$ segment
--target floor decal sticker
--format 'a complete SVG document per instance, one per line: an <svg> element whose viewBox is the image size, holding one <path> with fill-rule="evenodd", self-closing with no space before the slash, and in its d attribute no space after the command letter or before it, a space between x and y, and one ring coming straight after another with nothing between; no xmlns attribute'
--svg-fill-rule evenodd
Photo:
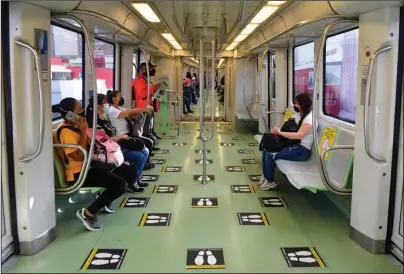
<svg viewBox="0 0 404 274"><path fill-rule="evenodd" d="M163 149L153 152L157 155L158 154L169 154L170 150Z"/></svg>
<svg viewBox="0 0 404 274"><path fill-rule="evenodd" d="M164 159L152 159L151 158L150 163L155 164L165 164L166 160Z"/></svg>
<svg viewBox="0 0 404 274"><path fill-rule="evenodd" d="M287 207L287 205L283 198L281 197L259 197L259 200L263 208L264 207Z"/></svg>
<svg viewBox="0 0 404 274"><path fill-rule="evenodd" d="M159 175L142 175L141 180L145 182L157 182L159 178Z"/></svg>
<svg viewBox="0 0 404 274"><path fill-rule="evenodd" d="M227 135L230 133L226 132L217 132L217 135Z"/></svg>
<svg viewBox="0 0 404 274"><path fill-rule="evenodd" d="M169 226L171 217L171 213L144 213L139 223L139 226Z"/></svg>
<svg viewBox="0 0 404 274"><path fill-rule="evenodd" d="M191 208L217 208L218 206L218 202L217 198L209 197L211 198L192 198Z"/></svg>
<svg viewBox="0 0 404 274"><path fill-rule="evenodd" d="M314 247L292 247L290 248L281 248L281 250L287 263L288 263L289 267L326 267L325 263L322 260L318 253Z"/></svg>
<svg viewBox="0 0 404 274"><path fill-rule="evenodd" d="M164 136L164 139L175 139L175 136Z"/></svg>
<svg viewBox="0 0 404 274"><path fill-rule="evenodd" d="M181 172L182 168L181 166L165 166L162 168L162 172Z"/></svg>
<svg viewBox="0 0 404 274"><path fill-rule="evenodd" d="M241 149L237 150L238 154L251 154L251 151L248 149Z"/></svg>
<svg viewBox="0 0 404 274"><path fill-rule="evenodd" d="M255 190L253 185L231 185L231 189L232 193L255 193Z"/></svg>
<svg viewBox="0 0 404 274"><path fill-rule="evenodd" d="M194 151L196 152L194 153L198 154L202 154L203 150L199 149L198 149ZM206 153L209 154L211 153L211 150L206 150Z"/></svg>
<svg viewBox="0 0 404 274"><path fill-rule="evenodd" d="M198 159L200 160L195 160L195 164L203 164L203 159ZM213 164L213 160L209 159L206 159L206 163L209 164Z"/></svg>
<svg viewBox="0 0 404 274"><path fill-rule="evenodd" d="M240 225L260 225L267 226L270 224L269 223L266 217L265 213L253 212L255 213L237 213Z"/></svg>
<svg viewBox="0 0 404 274"><path fill-rule="evenodd" d="M245 172L245 168L242 166L226 166L225 168L227 172Z"/></svg>
<svg viewBox="0 0 404 274"><path fill-rule="evenodd" d="M83 270L91 270L95 269L108 270L119 270L124 259L128 249L92 249L92 250L85 261L81 268Z"/></svg>
<svg viewBox="0 0 404 274"><path fill-rule="evenodd" d="M248 145L252 147L256 147L260 145L257 143L248 143Z"/></svg>
<svg viewBox="0 0 404 274"><path fill-rule="evenodd" d="M236 144L232 143L220 143L220 146L233 146Z"/></svg>
<svg viewBox="0 0 404 274"><path fill-rule="evenodd" d="M137 197L125 197L123 201L120 206L122 208L146 208L150 199L151 198Z"/></svg>
<svg viewBox="0 0 404 274"><path fill-rule="evenodd" d="M225 269L225 265L224 258L223 249L219 248L196 248L187 250L186 269Z"/></svg>
<svg viewBox="0 0 404 274"><path fill-rule="evenodd" d="M248 176L250 180L250 181L257 182L261 181L262 177L262 175L248 175Z"/></svg>
<svg viewBox="0 0 404 274"><path fill-rule="evenodd" d="M181 142L177 143L172 143L173 146L185 146L188 144L186 142L182 143L184 142Z"/></svg>
<svg viewBox="0 0 404 274"><path fill-rule="evenodd" d="M245 140L245 138L243 137L233 137L232 140Z"/></svg>
<svg viewBox="0 0 404 274"><path fill-rule="evenodd" d="M255 159L241 159L242 164L258 164L258 161Z"/></svg>
<svg viewBox="0 0 404 274"><path fill-rule="evenodd" d="M193 181L196 182L201 182L203 177L203 175L193 175ZM206 181L210 182L214 182L215 180L215 176L213 175L206 175L207 179L206 177Z"/></svg>
<svg viewBox="0 0 404 274"><path fill-rule="evenodd" d="M176 193L178 189L178 185L159 185L157 183L153 189L153 193Z"/></svg>

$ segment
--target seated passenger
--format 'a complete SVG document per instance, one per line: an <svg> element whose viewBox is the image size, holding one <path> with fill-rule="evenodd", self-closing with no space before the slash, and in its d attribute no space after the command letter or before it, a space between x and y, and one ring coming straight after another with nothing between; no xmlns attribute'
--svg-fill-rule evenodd
<svg viewBox="0 0 404 274"><path fill-rule="evenodd" d="M116 135L116 129L112 126L110 122L107 118L107 114L109 107L106 96L102 94L98 94L97 116L97 124L100 128L104 130L107 135L111 137L111 139L120 144L123 155L125 161L129 161L132 165L137 171L138 177L136 181L140 187L147 187L148 183L142 182L140 178L146 163L149 156L149 152L147 148L143 145L137 150L129 149L122 146L122 141L124 140L128 141L133 139L126 134L122 135ZM93 97L90 97L88 105L86 109L86 116L89 128L92 128L93 102Z"/></svg>
<svg viewBox="0 0 404 274"><path fill-rule="evenodd" d="M263 151L262 159L263 171L262 179L259 184L261 190L275 189L277 187L274 176L275 166L275 161L279 159L294 161L304 161L308 159L310 155L313 142L312 121L312 109L311 111L312 101L308 93L303 93L296 96L294 101L294 110L300 113L301 118L298 124L298 132L281 132L279 127L276 127L271 130L272 133L279 135L285 138L297 140L301 140L300 144L284 148L279 152L273 155L271 152Z"/></svg>
<svg viewBox="0 0 404 274"><path fill-rule="evenodd" d="M121 92L117 91L108 91L107 95L110 106L107 114L108 118L112 125L116 130L116 135L127 135L131 137L139 137L143 142L150 152L153 150L154 142L149 138L142 136L131 136L128 122L125 118L138 114L143 113L152 113L154 108L134 108L128 110L120 106L123 99L121 96ZM148 163L145 169L149 169L155 167L155 165L149 162L150 158L148 158ZM122 143L122 147L131 148L126 146L126 144Z"/></svg>
<svg viewBox="0 0 404 274"><path fill-rule="evenodd" d="M136 171L129 165L122 164L112 172L99 168L90 168L87 174L83 187L101 187L105 189L88 208L83 208L76 212L76 216L88 230L92 231L99 230L101 226L95 214L101 209L108 213L115 213L110 204L116 199L122 195L127 187L133 187L136 177ZM88 126L84 117L85 113L80 104L75 98L65 98L59 104L51 106L54 113L60 113L64 121L59 127L60 132L54 141L61 144L72 144L79 145L88 150L89 142L87 132ZM77 181L82 170L83 158L82 152L76 148L61 148L59 153L64 161L66 180L67 184L72 185Z"/></svg>

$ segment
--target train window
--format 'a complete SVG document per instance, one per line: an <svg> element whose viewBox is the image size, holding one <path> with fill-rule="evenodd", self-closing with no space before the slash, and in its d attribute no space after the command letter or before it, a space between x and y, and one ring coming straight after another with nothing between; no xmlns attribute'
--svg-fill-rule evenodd
<svg viewBox="0 0 404 274"><path fill-rule="evenodd" d="M51 27L51 80L52 105L57 104L63 99L67 97L72 97L82 102L84 87L84 73L82 73L84 56L84 39L82 34L72 30L52 24ZM60 119L61 115L53 112L53 120Z"/></svg>
<svg viewBox="0 0 404 274"><path fill-rule="evenodd" d="M115 44L99 39L94 39L94 59L96 72L97 84L98 93L106 94L107 90L114 89L115 71Z"/></svg>
<svg viewBox="0 0 404 274"><path fill-rule="evenodd" d="M301 93L308 93L312 94L314 86L314 42L313 42L299 46L294 47L293 64L293 77L294 81L293 88L293 97Z"/></svg>
<svg viewBox="0 0 404 274"><path fill-rule="evenodd" d="M323 113L328 116L332 117L352 123L355 123L357 84L358 53L359 29L355 29L349 31L328 37L326 41L325 54L324 84L323 93Z"/></svg>

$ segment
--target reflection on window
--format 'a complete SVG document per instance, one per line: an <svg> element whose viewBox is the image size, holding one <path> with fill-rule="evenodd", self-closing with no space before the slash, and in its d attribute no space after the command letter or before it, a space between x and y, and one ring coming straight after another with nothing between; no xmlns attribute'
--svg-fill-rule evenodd
<svg viewBox="0 0 404 274"><path fill-rule="evenodd" d="M82 74L84 54L83 49L83 38L82 34L60 27L51 24L51 81L52 105L57 104L63 99L67 97L72 97L82 102L83 90L83 83ZM60 118L60 114L54 113L53 116L53 120Z"/></svg>
<svg viewBox="0 0 404 274"><path fill-rule="evenodd" d="M326 42L325 54L324 89L323 104L324 114L330 116L353 123L355 123L357 84L358 47L359 35L359 29L355 29L344 33L329 37Z"/></svg>
<svg viewBox="0 0 404 274"><path fill-rule="evenodd" d="M274 54L270 56L271 60L270 65L271 63L270 70L270 78L271 94L271 98L275 99L276 98L276 94L275 87L276 87L275 83L276 67L276 62L275 64L276 59L275 54Z"/></svg>
<svg viewBox="0 0 404 274"><path fill-rule="evenodd" d="M105 42L97 39L95 39L94 48L94 59L96 72L97 84L97 92L102 94L106 94L109 89L114 89L114 71L115 49L115 45L110 43Z"/></svg>
<svg viewBox="0 0 404 274"><path fill-rule="evenodd" d="M294 73L293 77L294 81L293 86L293 95L295 96L301 93L312 93L314 85L314 43L312 42L307 44L295 47L294 50L294 62L293 67Z"/></svg>
<svg viewBox="0 0 404 274"><path fill-rule="evenodd" d="M137 75L137 66L138 68L137 59L137 53L133 53L133 59L132 64L133 62L133 67L132 78L135 79Z"/></svg>

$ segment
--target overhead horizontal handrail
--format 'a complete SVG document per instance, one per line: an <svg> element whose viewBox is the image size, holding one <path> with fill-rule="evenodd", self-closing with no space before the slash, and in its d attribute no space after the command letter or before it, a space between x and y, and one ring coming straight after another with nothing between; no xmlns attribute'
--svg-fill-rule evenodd
<svg viewBox="0 0 404 274"><path fill-rule="evenodd" d="M44 130L45 124L45 100L42 83L41 70L40 61L40 57L36 49L28 43L22 40L16 40L15 43L20 46L24 47L30 51L34 57L36 69L36 74L38 83L39 103L39 133L37 146L35 152L31 154L21 157L20 160L22 162L26 162L36 158L42 152L43 148L44 133L45 129Z"/></svg>
<svg viewBox="0 0 404 274"><path fill-rule="evenodd" d="M98 93L96 76L94 60L93 49L90 45L92 45L88 29L84 23L79 18L74 15L70 14L61 14L57 15L53 15L54 18L69 18L75 21L80 25L83 31L85 42L87 49L90 70L92 77L92 82L94 91L93 98L93 104L94 106L98 105ZM84 161L82 169L80 173L80 177L81 181L79 180L77 181L77 185L82 185L87 177L88 171L90 167L94 149L96 132L96 126L93 126L89 149L86 161ZM97 125L97 119L98 117L97 112L97 108L93 108L92 121L92 125Z"/></svg>
<svg viewBox="0 0 404 274"><path fill-rule="evenodd" d="M319 90L320 68L322 65L322 60L324 53L324 49L329 30L339 24L344 23L353 23L357 21L345 19L336 19L327 25L323 32L320 43L316 60L314 77L315 77L313 98L312 103L312 128L314 151L321 179L326 186L332 185L332 182L331 182L324 165L322 163L321 156L318 152L319 144L319 137L317 133L318 124L317 117L317 102L319 99L319 94L320 94Z"/></svg>
<svg viewBox="0 0 404 274"><path fill-rule="evenodd" d="M71 186L67 188L55 188L55 192L58 194L68 195L73 193L80 189L83 185L85 181L84 174L84 172L80 172L78 180ZM86 150L86 149L79 145L73 144L53 144L53 147L58 148L76 148L80 150L83 154L83 159L82 170L84 170L86 163L88 159L88 154Z"/></svg>
<svg viewBox="0 0 404 274"><path fill-rule="evenodd" d="M339 188L333 184L331 179L329 176L327 169L325 160L325 156L329 151L338 150L354 150L354 146L352 145L333 145L323 150L320 157L321 160L322 170L324 170L324 175L326 178L326 180L324 180L324 184L328 190L336 194L341 195L352 195L352 189Z"/></svg>
<svg viewBox="0 0 404 274"><path fill-rule="evenodd" d="M381 163L385 163L388 161L384 157L376 156L371 150L370 132L369 115L370 102L371 92L371 85L374 63L378 56L382 53L391 50L392 46L387 44L386 46L382 47L374 52L370 58L369 61L368 74L366 79L366 83L365 100L363 111L364 111L364 117L363 121L364 135L365 151L369 157L377 162Z"/></svg>

